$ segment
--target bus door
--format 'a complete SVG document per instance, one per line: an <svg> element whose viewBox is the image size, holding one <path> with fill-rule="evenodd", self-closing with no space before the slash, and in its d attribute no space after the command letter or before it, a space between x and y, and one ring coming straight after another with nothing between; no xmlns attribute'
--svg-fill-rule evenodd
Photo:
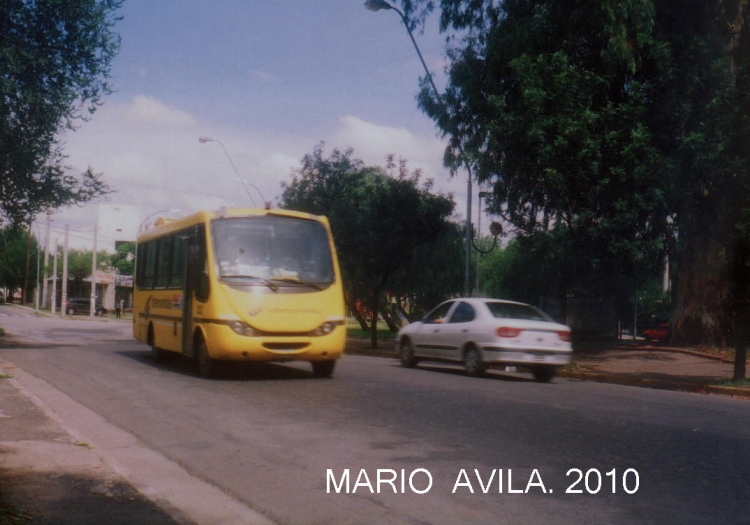
<svg viewBox="0 0 750 525"><path fill-rule="evenodd" d="M182 304L182 352L188 356L194 356L193 341L193 306L195 294L203 268L200 263L205 264L201 255L201 241L197 226L184 233L184 245L183 247L185 255L184 280Z"/></svg>

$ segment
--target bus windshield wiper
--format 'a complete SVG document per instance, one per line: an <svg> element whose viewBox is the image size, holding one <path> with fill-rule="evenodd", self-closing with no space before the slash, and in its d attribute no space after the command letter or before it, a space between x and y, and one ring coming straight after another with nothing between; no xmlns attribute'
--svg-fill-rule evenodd
<svg viewBox="0 0 750 525"><path fill-rule="evenodd" d="M234 275L222 275L221 278L224 279L249 279L261 282L263 284L275 292L278 290L278 286L273 283L267 279L262 277L242 274L238 274Z"/></svg>
<svg viewBox="0 0 750 525"><path fill-rule="evenodd" d="M270 280L280 282L297 284L312 287L318 290L323 290L322 286L316 283L308 281L302 280L296 277L274 277Z"/></svg>

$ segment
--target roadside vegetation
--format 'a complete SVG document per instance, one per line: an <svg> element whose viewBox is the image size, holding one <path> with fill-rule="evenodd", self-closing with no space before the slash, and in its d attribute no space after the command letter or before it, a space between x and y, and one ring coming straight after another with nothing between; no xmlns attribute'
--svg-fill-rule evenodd
<svg viewBox="0 0 750 525"><path fill-rule="evenodd" d="M399 0L408 27L425 30L427 17L439 16L439 29L446 37L446 83L443 93L434 93L427 78L422 79L417 103L446 139L445 166L462 178L468 166L485 193L485 210L504 225L503 246L472 261L473 294L557 305L557 317L566 320L570 302L583 296L610 301L620 324L634 332L650 323L668 322L670 344L735 349L734 379L745 378L750 325L750 118L750 0L628 0L593 4L568 0L521 1ZM38 247L27 226L42 212L91 201L113 191L93 169L73 174L65 165L63 136L83 123L111 91L108 74L120 44L115 28L122 0L60 1L57 9L43 9L38 2L11 2L0 16L0 79L0 143L5 145L0 163L0 286L29 291L37 273ZM381 334L372 319L381 317L393 332L399 315L413 319L443 299L463 292L465 217L456 216L453 196L441 194L397 153L384 159L384 166L365 166L350 150L325 152L322 143L306 156L284 186L279 205L330 216L344 276L348 308L376 347ZM475 245L486 247L488 239L476 238Z"/></svg>

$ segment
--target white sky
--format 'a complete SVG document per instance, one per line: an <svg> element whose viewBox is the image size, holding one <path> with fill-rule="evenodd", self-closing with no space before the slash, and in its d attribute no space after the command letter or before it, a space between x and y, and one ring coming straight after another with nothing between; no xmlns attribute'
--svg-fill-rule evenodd
<svg viewBox="0 0 750 525"><path fill-rule="evenodd" d="M118 191L107 199L108 204L141 206L143 218L161 209L180 209L177 215L224 206L246 206L250 203L219 143L199 143L198 136L207 135L222 142L242 177L259 188L266 199L276 203L281 192L280 185L321 140L326 142L325 156L334 148L354 148L354 156L371 165L384 165L387 153L407 160L410 168L422 168L425 177L435 180L435 190L455 194L457 216L466 215L466 173L459 173L453 180L442 164L444 144L431 120L418 109L415 98L423 69L398 15L391 11L370 12L363 7L364 0L252 0L127 0L119 13L125 17L115 28L122 38L121 51L114 60L111 81L115 91L90 120L64 138L69 165L80 173L90 166ZM53 218L53 239L68 223L73 231L71 244L91 238L96 204L59 211ZM440 87L443 83L444 42L433 23L423 34L415 33L417 42ZM476 186L473 215L476 222ZM44 236L44 219L38 225Z"/></svg>

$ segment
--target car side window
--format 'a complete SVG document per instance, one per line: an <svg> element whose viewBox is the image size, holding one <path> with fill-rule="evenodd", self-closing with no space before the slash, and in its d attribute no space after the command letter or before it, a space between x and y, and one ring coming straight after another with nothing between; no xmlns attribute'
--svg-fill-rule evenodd
<svg viewBox="0 0 750 525"><path fill-rule="evenodd" d="M464 323L469 322L474 320L475 316L475 311L473 307L469 304L462 301L456 308L451 317L450 323Z"/></svg>
<svg viewBox="0 0 750 525"><path fill-rule="evenodd" d="M448 302L439 306L427 315L424 321L427 324L436 324L445 323L447 320L447 315L449 311L453 304L452 302Z"/></svg>

